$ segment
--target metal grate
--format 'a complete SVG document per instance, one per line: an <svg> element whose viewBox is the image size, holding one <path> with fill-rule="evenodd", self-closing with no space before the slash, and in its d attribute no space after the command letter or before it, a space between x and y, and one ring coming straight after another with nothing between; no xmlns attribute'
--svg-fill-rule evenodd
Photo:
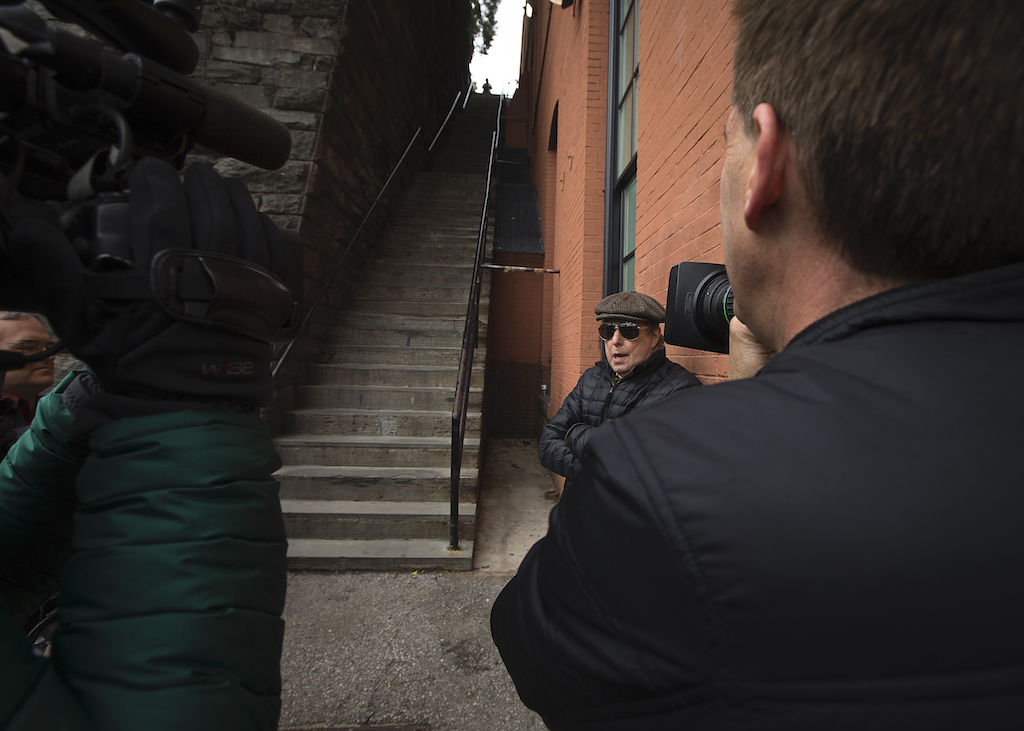
<svg viewBox="0 0 1024 731"><path fill-rule="evenodd" d="M544 254L537 192L535 186L526 182L517 184L501 182L498 186L494 249L496 252Z"/></svg>

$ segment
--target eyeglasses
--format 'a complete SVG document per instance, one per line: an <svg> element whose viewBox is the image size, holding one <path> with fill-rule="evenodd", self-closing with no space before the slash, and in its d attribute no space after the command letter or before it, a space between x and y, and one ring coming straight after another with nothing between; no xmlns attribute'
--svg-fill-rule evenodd
<svg viewBox="0 0 1024 731"><path fill-rule="evenodd" d="M620 322L616 323L604 322L598 327L599 336L605 341L612 339L617 329L624 339L632 341L638 338L641 330L641 326L634 322Z"/></svg>
<svg viewBox="0 0 1024 731"><path fill-rule="evenodd" d="M40 353L54 345L53 341L44 343L34 339L0 343L0 345L9 346L3 349L11 351L18 352L26 356L31 356Z"/></svg>

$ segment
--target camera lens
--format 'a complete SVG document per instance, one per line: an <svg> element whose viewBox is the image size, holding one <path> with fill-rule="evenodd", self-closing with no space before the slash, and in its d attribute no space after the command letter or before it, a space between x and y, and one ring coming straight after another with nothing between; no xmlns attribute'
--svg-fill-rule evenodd
<svg viewBox="0 0 1024 731"><path fill-rule="evenodd" d="M685 262L675 265L670 272L666 313L665 340L670 344L722 353L727 353L729 344L729 324L733 316L733 292L723 265L698 262Z"/></svg>
<svg viewBox="0 0 1024 731"><path fill-rule="evenodd" d="M724 271L710 276L701 286L696 297L695 318L697 329L709 343L722 346L727 348L729 333L729 323L733 315L733 290Z"/></svg>

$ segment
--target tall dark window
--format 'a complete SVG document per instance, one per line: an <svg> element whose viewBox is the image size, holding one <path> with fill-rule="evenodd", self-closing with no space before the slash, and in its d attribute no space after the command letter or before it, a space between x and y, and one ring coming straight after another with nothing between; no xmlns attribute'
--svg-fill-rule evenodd
<svg viewBox="0 0 1024 731"><path fill-rule="evenodd" d="M610 16L609 110L608 118L605 247L605 293L635 289L635 245L636 211L637 102L639 65L638 42L639 33L638 0L612 0Z"/></svg>

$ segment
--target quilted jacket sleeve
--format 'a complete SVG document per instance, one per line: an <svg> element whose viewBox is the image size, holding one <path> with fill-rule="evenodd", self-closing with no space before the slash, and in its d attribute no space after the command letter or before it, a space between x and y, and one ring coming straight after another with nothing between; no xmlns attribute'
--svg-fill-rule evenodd
<svg viewBox="0 0 1024 731"><path fill-rule="evenodd" d="M556 414L543 428L539 446L539 455L541 464L548 469L571 480L575 478L582 468L583 464L573 453L565 439L568 433L575 425L582 423L583 417L582 394L582 378L566 398Z"/></svg>
<svg viewBox="0 0 1024 731"><path fill-rule="evenodd" d="M18 679L0 689L0 726L11 731L46 728L75 729L97 728L104 731L229 729L270 731L276 729L280 706L280 663L286 571L286 545L274 471L280 463L263 424L256 416L182 411L120 420L93 431L75 486L81 507L75 512L71 552L61 581L60 626L54 638L52 660L34 658L11 626L0 627L2 677Z"/></svg>
<svg viewBox="0 0 1024 731"><path fill-rule="evenodd" d="M16 442L0 467L0 593L11 619L18 624L58 588L61 573L70 554L73 512L77 507L75 480L88 452L85 441L71 437L70 429L72 418L59 399L73 379L72 374L41 400L30 429Z"/></svg>

